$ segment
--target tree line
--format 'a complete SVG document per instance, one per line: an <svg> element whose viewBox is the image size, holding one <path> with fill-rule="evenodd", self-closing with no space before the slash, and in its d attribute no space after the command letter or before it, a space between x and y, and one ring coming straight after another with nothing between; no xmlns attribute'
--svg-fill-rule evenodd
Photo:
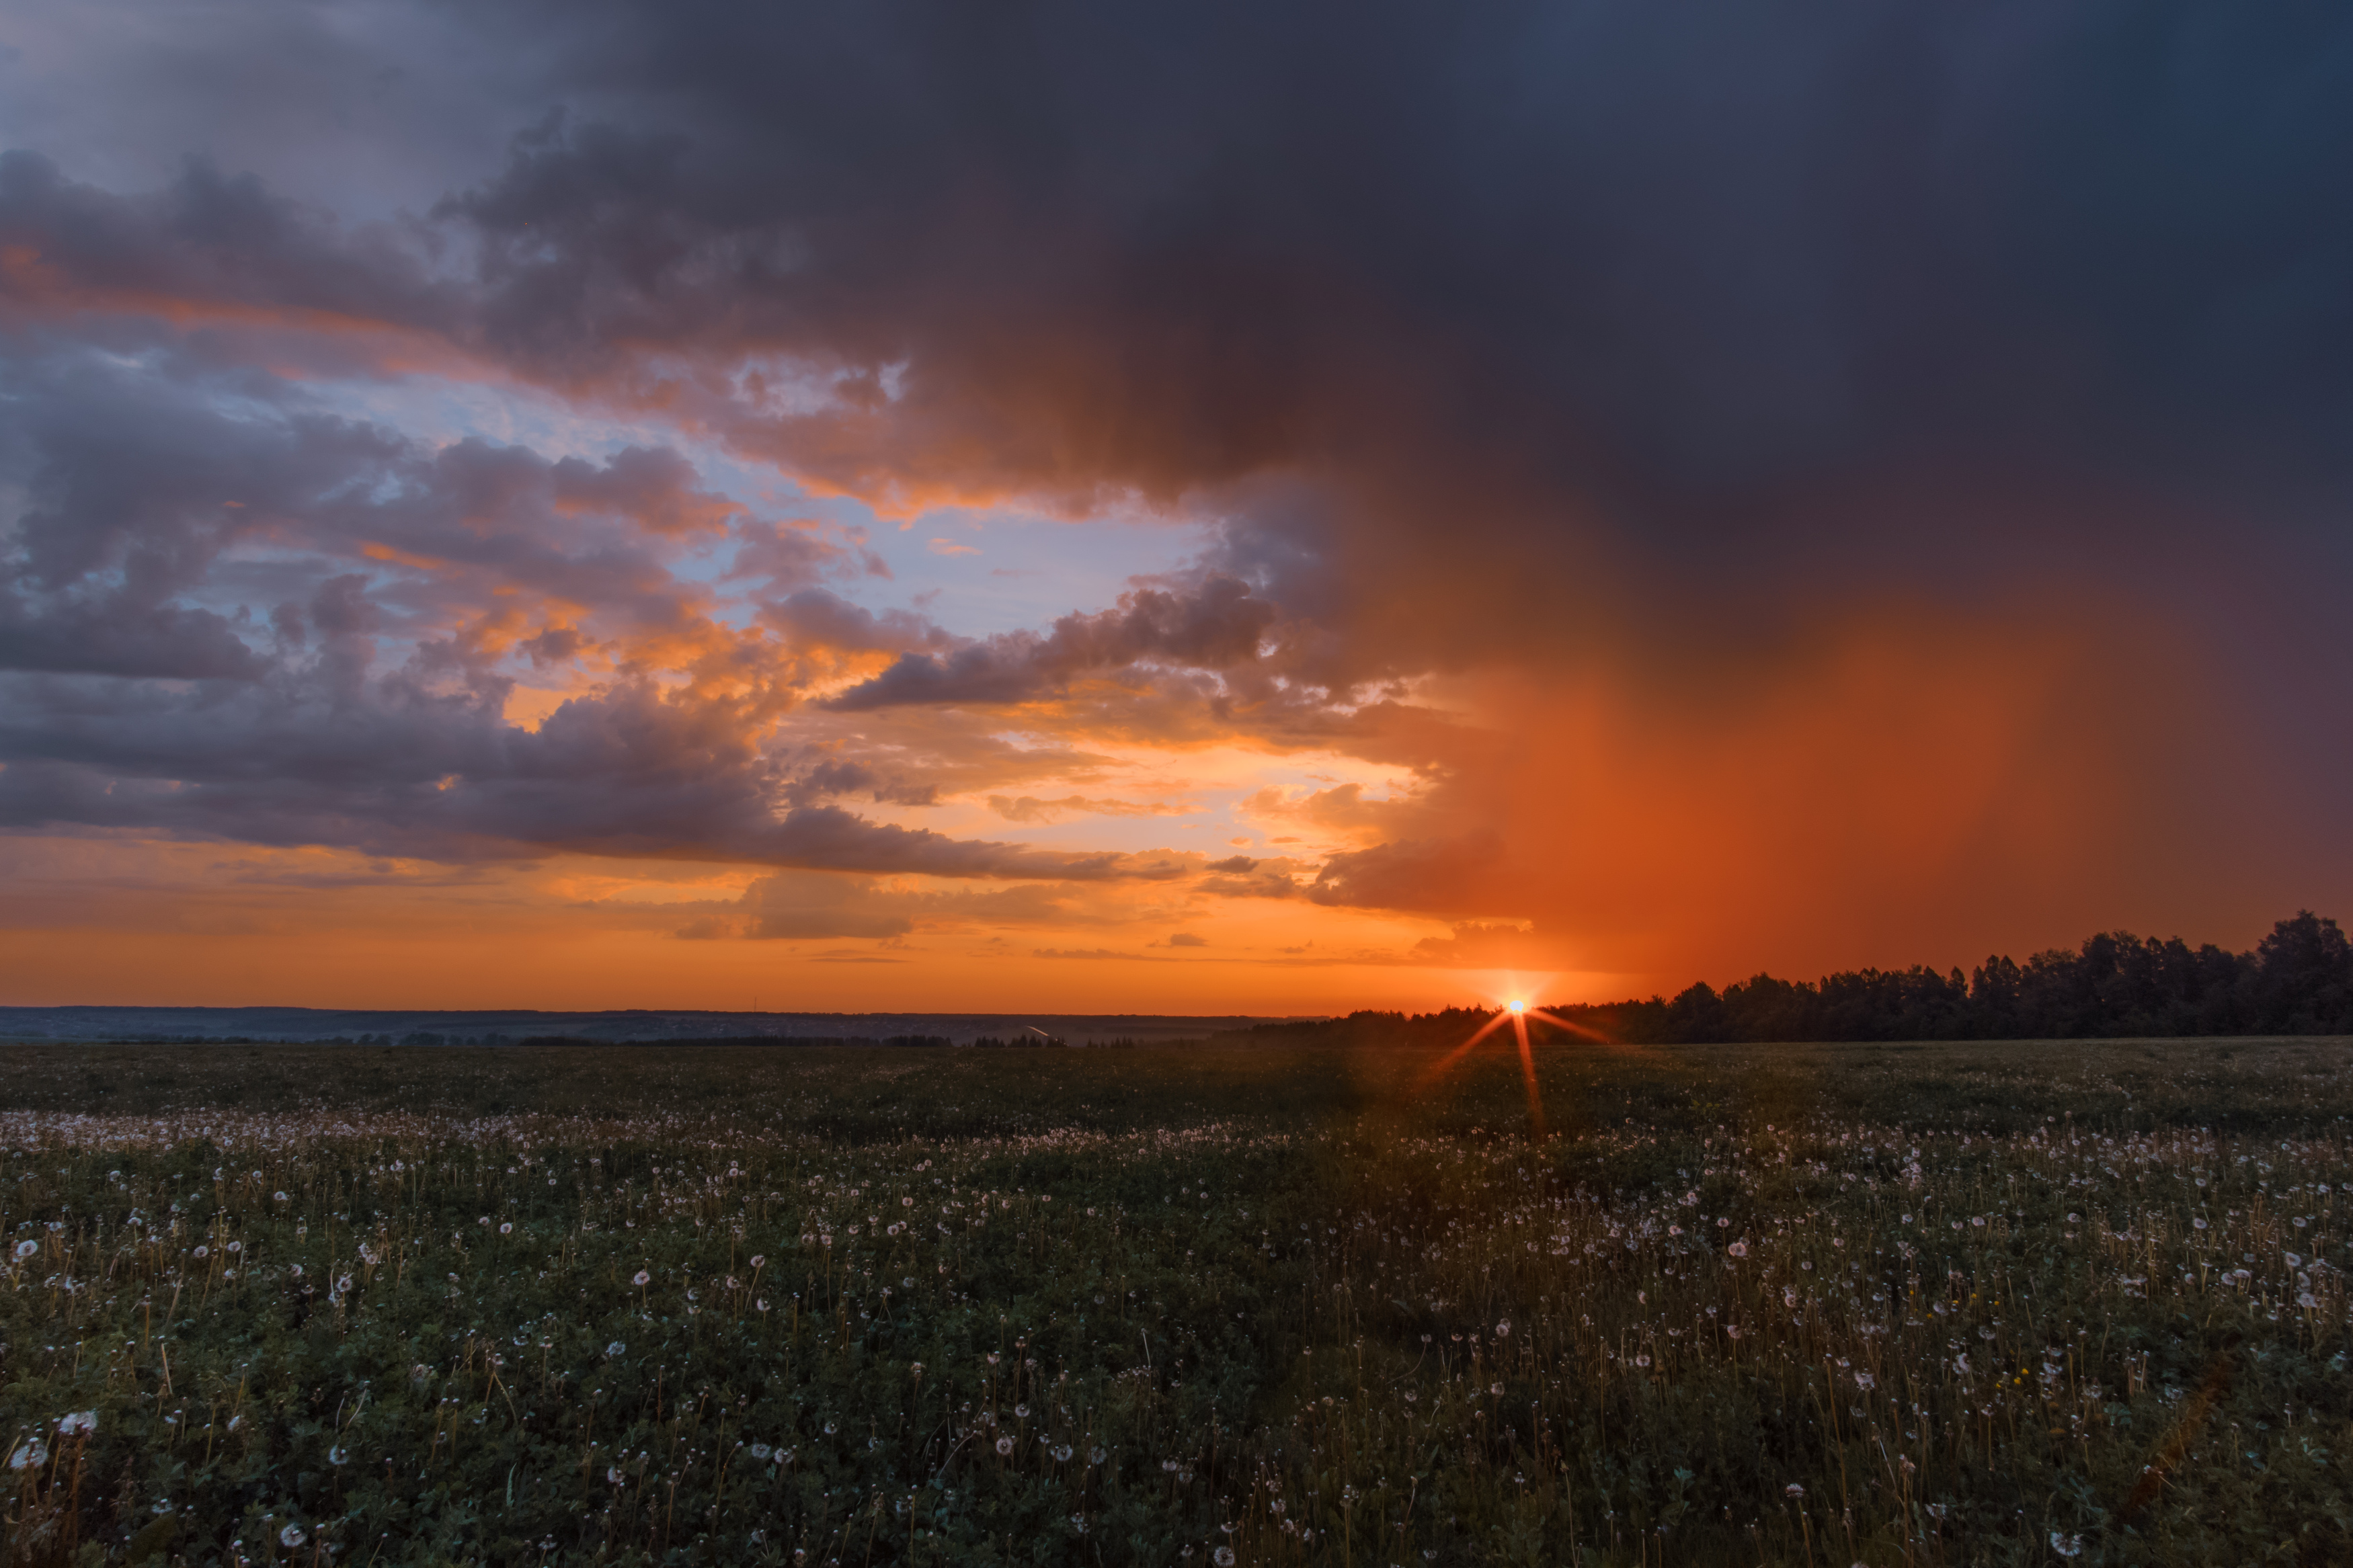
<svg viewBox="0 0 2353 1568"><path fill-rule="evenodd" d="M2247 952L2111 931L2090 937L2076 950L2051 949L2020 963L1997 953L1971 970L1866 969L1836 973L1810 983L1760 973L1719 991L1702 981L1671 997L1552 1006L1546 1010L1617 1041L1641 1044L2113 1037L2258 1035L2353 1035L2353 946L2336 921L2306 910L2281 921ZM1441 1044L1456 1041L1492 1016L1478 1009L1450 1009L1430 1015L1365 1012L1328 1023L1262 1026L1251 1035Z"/></svg>

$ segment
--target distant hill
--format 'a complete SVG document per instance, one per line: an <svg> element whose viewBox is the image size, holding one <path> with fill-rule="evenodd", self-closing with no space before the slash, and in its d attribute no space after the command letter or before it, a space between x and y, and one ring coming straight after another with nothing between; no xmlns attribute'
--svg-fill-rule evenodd
<svg viewBox="0 0 2353 1568"><path fill-rule="evenodd" d="M979 1038L1036 1037L1033 1031L1078 1046L1124 1040L1146 1043L1198 1037L1292 1019L1249 1016L765 1013L690 1011L383 1010L280 1007L0 1007L0 1040L340 1042L393 1045L512 1044L538 1037L608 1043L758 1039L855 1042L942 1037L960 1046Z"/></svg>

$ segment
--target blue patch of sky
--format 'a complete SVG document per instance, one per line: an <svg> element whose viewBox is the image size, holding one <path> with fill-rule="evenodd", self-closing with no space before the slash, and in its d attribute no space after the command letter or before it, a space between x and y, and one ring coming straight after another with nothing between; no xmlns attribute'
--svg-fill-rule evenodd
<svg viewBox="0 0 2353 1568"><path fill-rule="evenodd" d="M311 389L320 407L386 427L431 447L470 438L529 447L549 460L569 457L601 462L628 446L672 447L696 467L703 487L743 502L760 519L809 520L859 531L892 574L888 579L854 572L827 586L867 609L913 608L958 635L976 637L1046 626L1061 614L1109 607L1134 577L1177 571L1200 554L1209 541L1205 524L1114 511L1077 521L1012 508L936 508L910 520L881 519L856 498L813 495L772 466L743 458L712 442L689 439L665 423L587 416L554 395L515 385L419 378L333 384ZM681 577L724 590L733 550L716 545L688 553L670 563Z"/></svg>

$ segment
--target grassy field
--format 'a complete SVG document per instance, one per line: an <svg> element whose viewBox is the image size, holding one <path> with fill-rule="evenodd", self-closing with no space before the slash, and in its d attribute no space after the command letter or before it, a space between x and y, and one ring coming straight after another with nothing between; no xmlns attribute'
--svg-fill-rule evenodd
<svg viewBox="0 0 2353 1568"><path fill-rule="evenodd" d="M2303 1040L1554 1050L1542 1058L1547 1137L1532 1140L1516 1068L1490 1055L1433 1082L1426 1057L1391 1050L389 1050L360 1048L0 1047L0 1411L8 1447L5 1550L11 1563L1146 1563L1150 1564L2338 1563L2353 1559L2353 1384L2339 1197L2353 1176L2353 1069L2346 1041Z"/></svg>

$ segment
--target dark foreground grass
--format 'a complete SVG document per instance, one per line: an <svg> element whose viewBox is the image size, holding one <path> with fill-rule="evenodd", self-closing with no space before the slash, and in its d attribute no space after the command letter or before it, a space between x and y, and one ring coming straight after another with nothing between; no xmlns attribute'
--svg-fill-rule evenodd
<svg viewBox="0 0 2353 1568"><path fill-rule="evenodd" d="M2353 1556L2353 1404L2340 1225L2353 1083L2344 1042L2310 1040L1556 1051L1544 1066L1548 1137L1532 1139L1515 1073L1490 1059L1432 1087L1419 1056L1203 1047L1108 1051L396 1051L286 1047L26 1047L0 1050L0 1418L7 1422L5 1552L21 1563L1297 1563L2340 1562Z"/></svg>

